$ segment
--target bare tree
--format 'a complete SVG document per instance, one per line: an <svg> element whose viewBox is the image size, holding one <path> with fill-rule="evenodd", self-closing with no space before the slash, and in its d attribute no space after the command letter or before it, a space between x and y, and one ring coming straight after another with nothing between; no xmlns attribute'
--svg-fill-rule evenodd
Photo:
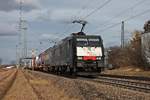
<svg viewBox="0 0 150 100"><path fill-rule="evenodd" d="M143 66L142 68L144 68L144 62L145 63L143 59L142 60L141 45L141 36L142 32L140 31L134 31L133 34L132 38L124 48L118 47L114 47L110 48L110 52L111 51L108 56L109 56L108 61L109 63L113 64L113 66L117 67L130 66L134 66L138 67L141 66L139 67Z"/></svg>

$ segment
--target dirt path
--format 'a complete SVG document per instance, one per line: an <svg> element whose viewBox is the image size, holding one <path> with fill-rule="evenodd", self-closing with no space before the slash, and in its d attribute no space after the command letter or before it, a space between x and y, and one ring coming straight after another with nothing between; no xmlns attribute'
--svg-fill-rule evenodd
<svg viewBox="0 0 150 100"><path fill-rule="evenodd" d="M24 75L21 70L18 70L18 74L17 72L16 78L12 86L6 94L3 99L4 100L38 100L38 97L28 82L24 76Z"/></svg>
<svg viewBox="0 0 150 100"><path fill-rule="evenodd" d="M8 69L0 68L0 74L1 72L10 71Z"/></svg>
<svg viewBox="0 0 150 100"><path fill-rule="evenodd" d="M61 88L55 85L58 83L55 84L55 81L50 79L49 78L38 75L32 74L33 73L24 72L24 73L26 77L26 80L27 78L30 85L31 83L31 85L34 89L34 90L38 95L40 99L41 100L79 100L83 99L83 97L79 97L81 96L75 94L73 95L77 95L75 96L71 95L73 96L71 96L67 94L66 93L63 89L64 88Z"/></svg>
<svg viewBox="0 0 150 100"><path fill-rule="evenodd" d="M17 72L18 71L14 69L14 70L5 71L0 73L0 99L4 98L3 97L6 93L13 83L16 77Z"/></svg>

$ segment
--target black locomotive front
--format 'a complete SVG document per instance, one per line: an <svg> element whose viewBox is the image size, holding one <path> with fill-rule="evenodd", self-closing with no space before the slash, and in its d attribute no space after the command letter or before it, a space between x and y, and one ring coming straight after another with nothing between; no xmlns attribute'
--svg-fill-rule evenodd
<svg viewBox="0 0 150 100"><path fill-rule="evenodd" d="M73 42L74 40L73 45L74 45L73 48L74 48L73 51L73 55L74 55L73 59L74 64L73 67L74 65L74 70L77 72L101 72L101 70L104 66L104 51L103 42L100 36L84 35L77 35L73 37Z"/></svg>

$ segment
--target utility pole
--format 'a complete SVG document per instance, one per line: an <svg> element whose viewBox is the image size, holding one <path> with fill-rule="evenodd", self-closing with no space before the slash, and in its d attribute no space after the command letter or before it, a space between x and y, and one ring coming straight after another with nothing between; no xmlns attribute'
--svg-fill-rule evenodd
<svg viewBox="0 0 150 100"><path fill-rule="evenodd" d="M121 28L121 48L124 48L124 21L122 21Z"/></svg>
<svg viewBox="0 0 150 100"><path fill-rule="evenodd" d="M23 2L24 1L20 0L20 4L19 11L20 9L19 14L19 64L22 65L23 61L23 59L27 57L27 38L26 34L27 28L27 22L23 17ZM25 61L24 64L26 63Z"/></svg>
<svg viewBox="0 0 150 100"><path fill-rule="evenodd" d="M18 45L16 45L16 67L18 68L19 61L18 60L18 56L19 58L18 53Z"/></svg>
<svg viewBox="0 0 150 100"><path fill-rule="evenodd" d="M33 71L36 66L35 59L36 61L36 49L32 49L32 56L31 67Z"/></svg>

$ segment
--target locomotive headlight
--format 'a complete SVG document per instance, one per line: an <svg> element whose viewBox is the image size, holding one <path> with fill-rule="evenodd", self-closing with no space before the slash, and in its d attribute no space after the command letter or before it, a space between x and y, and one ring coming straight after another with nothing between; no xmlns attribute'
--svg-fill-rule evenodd
<svg viewBox="0 0 150 100"><path fill-rule="evenodd" d="M78 60L82 60L82 57L77 57Z"/></svg>
<svg viewBox="0 0 150 100"><path fill-rule="evenodd" d="M100 60L101 60L101 57L98 57L95 59Z"/></svg>

